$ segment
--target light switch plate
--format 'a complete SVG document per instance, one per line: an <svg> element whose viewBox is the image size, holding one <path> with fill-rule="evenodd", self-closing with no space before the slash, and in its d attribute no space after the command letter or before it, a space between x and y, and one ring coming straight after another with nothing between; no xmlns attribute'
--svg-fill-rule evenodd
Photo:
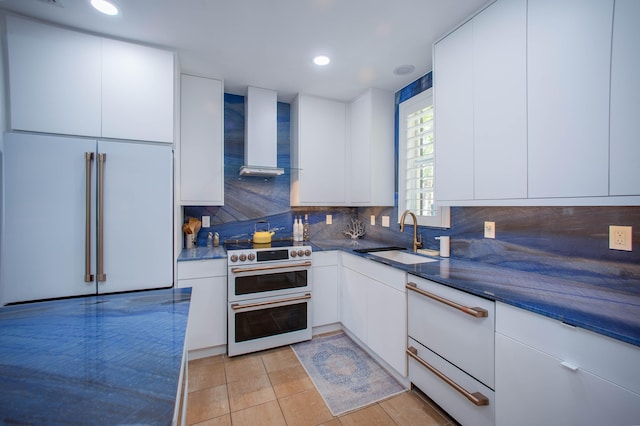
<svg viewBox="0 0 640 426"><path fill-rule="evenodd" d="M331 225L332 223L332 215L327 214L326 217L326 223L327 225Z"/></svg>
<svg viewBox="0 0 640 426"><path fill-rule="evenodd" d="M382 216L382 227L390 227L389 216Z"/></svg>
<svg viewBox="0 0 640 426"><path fill-rule="evenodd" d="M371 215L370 220L370 224L371 226L375 226L376 222L376 218L375 215Z"/></svg>
<svg viewBox="0 0 640 426"><path fill-rule="evenodd" d="M484 224L484 238L496 239L495 238L495 222L485 221Z"/></svg>
<svg viewBox="0 0 640 426"><path fill-rule="evenodd" d="M210 216L202 216L202 227L205 228L209 228L210 226Z"/></svg>

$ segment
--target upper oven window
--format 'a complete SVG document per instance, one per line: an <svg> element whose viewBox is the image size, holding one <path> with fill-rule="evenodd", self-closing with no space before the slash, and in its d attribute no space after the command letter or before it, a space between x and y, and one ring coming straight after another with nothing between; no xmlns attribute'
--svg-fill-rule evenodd
<svg viewBox="0 0 640 426"><path fill-rule="evenodd" d="M256 293L260 293L278 290L291 289L307 286L307 276L308 270L300 270L296 271L292 271L272 273L264 273L256 275L242 276L236 276L234 280L235 295L243 295Z"/></svg>

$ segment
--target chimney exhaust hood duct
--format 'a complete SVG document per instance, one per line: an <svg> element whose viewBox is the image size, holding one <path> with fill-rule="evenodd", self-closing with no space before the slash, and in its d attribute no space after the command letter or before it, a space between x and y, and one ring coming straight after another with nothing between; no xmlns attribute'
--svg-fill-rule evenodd
<svg viewBox="0 0 640 426"><path fill-rule="evenodd" d="M247 176L278 176L284 174L284 168L277 168L277 93L271 90L248 86L245 101L245 131L244 164L240 169L240 175Z"/></svg>

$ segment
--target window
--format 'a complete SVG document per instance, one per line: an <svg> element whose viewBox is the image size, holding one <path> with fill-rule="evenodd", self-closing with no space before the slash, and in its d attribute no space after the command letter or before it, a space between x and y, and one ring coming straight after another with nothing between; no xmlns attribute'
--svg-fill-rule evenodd
<svg viewBox="0 0 640 426"><path fill-rule="evenodd" d="M434 160L435 151L434 128L434 114L432 89L428 89L403 102L399 106L399 113L398 138L399 142L398 167L398 218L406 209L412 212L417 216L419 226L424 226L446 228L450 227L450 216L448 207L437 207L434 202L435 185Z"/></svg>

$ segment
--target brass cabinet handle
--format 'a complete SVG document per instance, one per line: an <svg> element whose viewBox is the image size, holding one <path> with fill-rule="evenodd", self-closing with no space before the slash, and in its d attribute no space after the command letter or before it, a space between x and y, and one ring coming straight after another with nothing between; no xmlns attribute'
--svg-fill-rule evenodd
<svg viewBox="0 0 640 426"><path fill-rule="evenodd" d="M418 355L418 350L414 347L409 347L406 351L407 355L416 360L420 364L426 368L465 397L472 403L477 406L485 406L489 405L489 399L480 392L476 392L472 393L468 391L422 359Z"/></svg>
<svg viewBox="0 0 640 426"><path fill-rule="evenodd" d="M97 153L98 184L97 188L98 196L97 223L97 278L98 282L103 282L107 280L107 276L104 272L104 163L106 160L106 153Z"/></svg>
<svg viewBox="0 0 640 426"><path fill-rule="evenodd" d="M416 283L410 282L405 285L407 290L413 291L424 296L432 299L459 310L467 314L477 318L483 318L488 316L488 312L486 309L479 307L469 307L462 305L450 300L418 288Z"/></svg>
<svg viewBox="0 0 640 426"><path fill-rule="evenodd" d="M298 267L310 267L312 263L309 261L295 264L288 263L286 264L268 265L264 266L248 267L240 267L231 269L232 273L254 272L261 271L280 269Z"/></svg>
<svg viewBox="0 0 640 426"><path fill-rule="evenodd" d="M85 275L84 282L93 282L94 276L91 272L91 197L92 175L91 177L92 169L92 164L94 157L94 152L85 152L85 174L86 172L85 183L86 186L85 193L86 202L85 209L86 216L85 221Z"/></svg>
<svg viewBox="0 0 640 426"><path fill-rule="evenodd" d="M253 303L241 305L237 303L232 304L231 307L234 310L238 310L256 307L266 306L276 304L296 301L303 300L307 300L311 298L311 294L309 292L303 296L294 297L262 302Z"/></svg>

